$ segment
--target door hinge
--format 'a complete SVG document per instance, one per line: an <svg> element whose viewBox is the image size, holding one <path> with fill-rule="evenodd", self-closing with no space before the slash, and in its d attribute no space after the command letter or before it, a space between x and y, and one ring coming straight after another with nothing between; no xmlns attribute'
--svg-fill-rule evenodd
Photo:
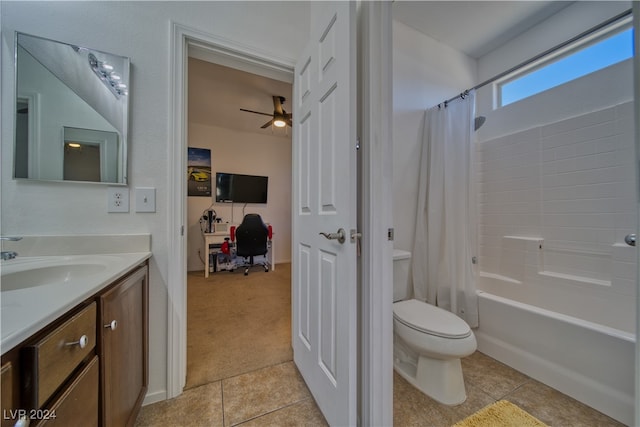
<svg viewBox="0 0 640 427"><path fill-rule="evenodd" d="M356 150L359 150L361 145L360 142L360 138L357 138L356 141Z"/></svg>
<svg viewBox="0 0 640 427"><path fill-rule="evenodd" d="M389 241L393 241L394 239L394 228L389 228L388 231L388 239Z"/></svg>
<svg viewBox="0 0 640 427"><path fill-rule="evenodd" d="M180 235L183 236L184 236L184 225L182 225L180 229Z"/></svg>

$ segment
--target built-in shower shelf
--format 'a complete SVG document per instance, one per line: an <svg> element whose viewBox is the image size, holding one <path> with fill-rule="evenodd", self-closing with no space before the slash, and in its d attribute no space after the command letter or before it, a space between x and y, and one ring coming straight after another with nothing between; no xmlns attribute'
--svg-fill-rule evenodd
<svg viewBox="0 0 640 427"><path fill-rule="evenodd" d="M503 275L481 271L480 273L479 271L479 276L483 278L493 279L509 283L511 284L522 285L523 282Z"/></svg>
<svg viewBox="0 0 640 427"><path fill-rule="evenodd" d="M560 273L551 271L539 271L538 274L542 276L563 279L583 283L601 286L609 287L612 285L611 281L601 280L593 278L575 275L567 274Z"/></svg>

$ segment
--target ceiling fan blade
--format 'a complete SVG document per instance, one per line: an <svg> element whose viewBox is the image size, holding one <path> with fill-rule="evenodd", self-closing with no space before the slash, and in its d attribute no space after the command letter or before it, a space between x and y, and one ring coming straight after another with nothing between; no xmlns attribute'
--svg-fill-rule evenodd
<svg viewBox="0 0 640 427"><path fill-rule="evenodd" d="M269 121L262 126L261 125L261 129L264 129L272 125L273 121L273 119Z"/></svg>
<svg viewBox="0 0 640 427"><path fill-rule="evenodd" d="M273 116L273 114L265 113L251 110L240 108L241 111L253 113L258 114L269 116Z"/></svg>
<svg viewBox="0 0 640 427"><path fill-rule="evenodd" d="M285 100L285 98L280 96L273 96L274 110L274 114L276 113L282 115L284 114L282 107L282 104Z"/></svg>
<svg viewBox="0 0 640 427"><path fill-rule="evenodd" d="M287 125L290 127L294 126L292 125L292 121L291 118L290 118L286 120Z"/></svg>

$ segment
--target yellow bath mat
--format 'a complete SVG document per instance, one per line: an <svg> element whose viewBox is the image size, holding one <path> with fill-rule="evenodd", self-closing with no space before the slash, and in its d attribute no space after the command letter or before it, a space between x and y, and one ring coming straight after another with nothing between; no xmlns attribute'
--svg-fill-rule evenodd
<svg viewBox="0 0 640 427"><path fill-rule="evenodd" d="M461 421L455 424L453 427L544 427L547 425L510 402L505 400L501 400L491 405L487 406Z"/></svg>

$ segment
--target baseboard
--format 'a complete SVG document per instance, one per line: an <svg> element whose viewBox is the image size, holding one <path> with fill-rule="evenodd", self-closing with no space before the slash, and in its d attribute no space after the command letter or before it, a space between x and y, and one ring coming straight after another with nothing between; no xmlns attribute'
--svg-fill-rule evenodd
<svg viewBox="0 0 640 427"><path fill-rule="evenodd" d="M142 406L144 406L162 401L166 400L167 398L167 392L166 390L163 390L152 393L148 393L145 397L144 402L143 400Z"/></svg>

